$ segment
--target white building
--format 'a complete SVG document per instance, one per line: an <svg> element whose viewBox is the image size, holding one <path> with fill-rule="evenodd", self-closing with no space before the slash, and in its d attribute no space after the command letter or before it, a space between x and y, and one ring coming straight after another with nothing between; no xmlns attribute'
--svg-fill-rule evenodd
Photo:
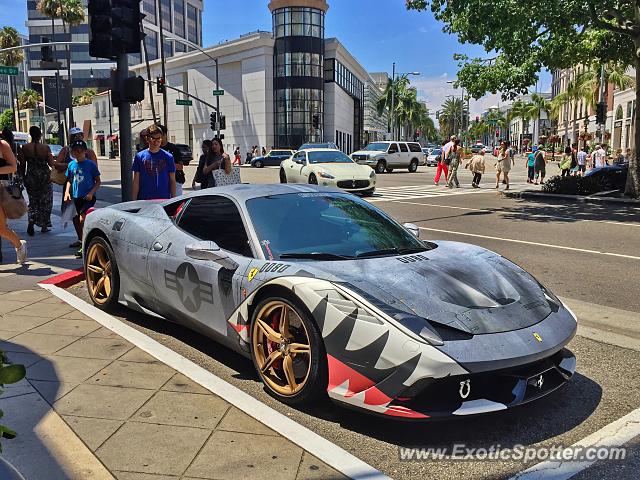
<svg viewBox="0 0 640 480"><path fill-rule="evenodd" d="M509 124L509 135L508 137L512 144L520 148L524 147L525 141L529 145L537 144L541 136L550 136L552 124L545 111L540 111L540 117L532 120L524 120L519 117L510 119ZM518 96L516 100L526 104L532 102L532 94ZM548 99L552 98L550 93L538 93L538 95Z"/></svg>

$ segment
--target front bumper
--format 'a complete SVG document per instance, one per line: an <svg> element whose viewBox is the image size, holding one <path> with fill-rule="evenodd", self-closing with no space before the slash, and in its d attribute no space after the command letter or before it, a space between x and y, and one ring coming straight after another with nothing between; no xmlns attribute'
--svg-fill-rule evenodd
<svg viewBox="0 0 640 480"><path fill-rule="evenodd" d="M365 192L374 190L376 186L376 178L339 180L337 179L325 179L320 177L318 180L319 185L338 188L350 192Z"/></svg>

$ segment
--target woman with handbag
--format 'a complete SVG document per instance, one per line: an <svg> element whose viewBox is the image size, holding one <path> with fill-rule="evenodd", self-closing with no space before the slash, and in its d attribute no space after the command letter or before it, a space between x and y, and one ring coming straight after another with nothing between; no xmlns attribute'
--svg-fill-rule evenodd
<svg viewBox="0 0 640 480"><path fill-rule="evenodd" d="M51 168L55 162L48 145L40 143L43 134L38 126L32 126L29 131L31 138L31 142L23 146L20 151L19 158L21 167L24 172L24 183L29 197L28 210L28 222L27 232L30 236L34 236L34 225L39 226L42 233L49 232L51 225L50 217L52 209L53 195L51 180Z"/></svg>
<svg viewBox="0 0 640 480"><path fill-rule="evenodd" d="M26 241L20 239L18 235L11 229L7 226L7 218L18 218L24 214L24 200L21 194L16 198L15 188L10 180L10 175L17 171L17 161L10 145L4 140L0 139L0 237L8 239L13 245L16 251L17 263L22 264L26 261L27 255L27 250Z"/></svg>
<svg viewBox="0 0 640 480"><path fill-rule="evenodd" d="M222 143L218 138L213 138L211 145L211 149L209 152L206 163L203 169L203 176L206 180L207 187L209 188L217 186L221 186L216 181L216 176L220 176L220 174L213 175L215 170L222 170L229 177L232 173L232 167L229 155L225 153Z"/></svg>

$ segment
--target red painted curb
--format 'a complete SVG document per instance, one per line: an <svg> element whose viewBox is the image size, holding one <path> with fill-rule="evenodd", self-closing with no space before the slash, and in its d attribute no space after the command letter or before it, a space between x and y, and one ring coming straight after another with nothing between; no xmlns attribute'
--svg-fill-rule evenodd
<svg viewBox="0 0 640 480"><path fill-rule="evenodd" d="M66 272L39 282L39 284L51 284L57 286L61 288L67 288L85 279L84 270L82 267L77 269Z"/></svg>

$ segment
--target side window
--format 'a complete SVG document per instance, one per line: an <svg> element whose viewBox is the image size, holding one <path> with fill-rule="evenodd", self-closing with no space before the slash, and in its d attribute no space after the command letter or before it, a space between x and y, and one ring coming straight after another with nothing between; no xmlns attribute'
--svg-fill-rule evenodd
<svg viewBox="0 0 640 480"><path fill-rule="evenodd" d="M407 152L409 151L406 144L404 143L400 143L400 148L402 152Z"/></svg>
<svg viewBox="0 0 640 480"><path fill-rule="evenodd" d="M422 149L419 144L415 143L409 143L408 145L411 152L416 152L421 153L423 152Z"/></svg>
<svg viewBox="0 0 640 480"><path fill-rule="evenodd" d="M248 257L253 257L248 238L241 216L235 204L228 198L216 196L194 197L180 217L178 227L201 240L212 241L216 242L222 249Z"/></svg>
<svg viewBox="0 0 640 480"><path fill-rule="evenodd" d="M392 154L392 153L396 153L398 152L398 148L397 144L393 143L391 144L390 145L387 153Z"/></svg>

